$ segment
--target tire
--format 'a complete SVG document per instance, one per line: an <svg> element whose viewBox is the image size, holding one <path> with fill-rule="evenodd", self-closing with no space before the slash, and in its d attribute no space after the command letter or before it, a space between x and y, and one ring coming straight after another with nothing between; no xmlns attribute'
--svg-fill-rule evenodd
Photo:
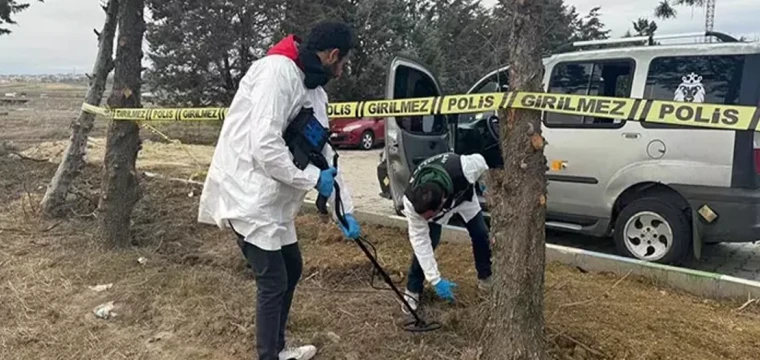
<svg viewBox="0 0 760 360"><path fill-rule="evenodd" d="M374 134L370 131L364 131L366 132L362 133L359 145L360 149L365 150L370 150L374 147L375 143L375 139Z"/></svg>
<svg viewBox="0 0 760 360"><path fill-rule="evenodd" d="M685 261L692 243L692 232L688 216L672 203L660 198L648 197L635 200L624 207L615 221L614 240L618 253L624 256L658 263L676 265Z"/></svg>

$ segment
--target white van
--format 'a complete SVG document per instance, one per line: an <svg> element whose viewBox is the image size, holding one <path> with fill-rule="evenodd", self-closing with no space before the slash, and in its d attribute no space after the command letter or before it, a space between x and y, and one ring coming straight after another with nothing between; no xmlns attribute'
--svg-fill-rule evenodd
<svg viewBox="0 0 760 360"><path fill-rule="evenodd" d="M750 242L760 239L760 150L753 131L735 131L666 125L551 113L543 113L543 133L547 140L545 154L549 165L548 178L547 228L598 236L613 236L619 254L659 263L678 263L690 257L690 248L698 258L702 243L733 242ZM575 47L615 45L606 49L561 53L545 58L544 90L550 93L609 96L755 106L760 105L760 43L745 43L723 34L710 32L699 36L721 41L668 45L651 45L660 40L696 36L690 34L577 43ZM482 153L492 167L502 166L498 141L498 119L493 111L477 114L390 117L386 118L385 166L388 170L389 186L384 187L399 213L402 206L401 198L411 172L419 162L438 153L452 151L462 154ZM434 75L423 66L409 59L395 58L391 64L387 81L387 99L395 99L443 95ZM508 91L508 68L500 68L486 75L471 88L468 94ZM650 45L621 47L625 43L643 41ZM752 129L760 119L760 111L753 117Z"/></svg>

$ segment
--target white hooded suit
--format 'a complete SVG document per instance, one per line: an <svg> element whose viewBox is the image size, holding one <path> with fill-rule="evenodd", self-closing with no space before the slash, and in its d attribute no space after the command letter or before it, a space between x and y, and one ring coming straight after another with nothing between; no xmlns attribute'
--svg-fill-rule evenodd
<svg viewBox="0 0 760 360"><path fill-rule="evenodd" d="M267 251L273 251L297 242L294 220L303 204L306 192L315 189L321 171L312 164L302 171L293 164L292 157L282 136L289 123L303 107L313 107L315 116L324 127L328 127L327 105L328 96L321 86L311 90L304 86L304 74L297 64L297 50L295 42L286 40L275 46L269 55L255 62L241 81L222 128L200 199L198 221L223 228L231 224L236 231L245 237L245 241ZM336 180L340 186L345 213L354 212L349 190L339 170ZM323 149L323 153L330 163L333 157L333 152L329 145ZM334 210L334 191L328 203Z"/></svg>

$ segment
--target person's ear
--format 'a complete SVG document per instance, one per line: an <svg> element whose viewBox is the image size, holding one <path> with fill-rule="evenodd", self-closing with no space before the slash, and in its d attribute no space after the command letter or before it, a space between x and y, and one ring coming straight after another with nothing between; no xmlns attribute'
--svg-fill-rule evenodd
<svg viewBox="0 0 760 360"><path fill-rule="evenodd" d="M335 64L339 62L340 60L340 50L336 48L334 49L329 50L328 55L328 60L330 64Z"/></svg>

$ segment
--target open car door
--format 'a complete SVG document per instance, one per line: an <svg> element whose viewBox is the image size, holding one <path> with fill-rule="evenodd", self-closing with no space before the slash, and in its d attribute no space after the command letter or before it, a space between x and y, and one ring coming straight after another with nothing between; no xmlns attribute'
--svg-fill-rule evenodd
<svg viewBox="0 0 760 360"><path fill-rule="evenodd" d="M385 125L385 149L390 191L396 212L400 214L403 207L403 195L411 175L417 165L431 156L450 151L448 121L445 115L418 115L410 116L387 117ZM432 73L423 66L411 60L396 56L391 63L388 73L386 88L386 99L392 100L410 98L441 96L441 90L438 82Z"/></svg>
<svg viewBox="0 0 760 360"><path fill-rule="evenodd" d="M456 124L453 136L453 146L456 153L464 155L478 153L484 156L491 169L503 168L503 161L500 148L499 127L500 120L497 111L490 110L477 113L459 114L456 118ZM499 93L505 93L509 91L508 78L508 68L506 67L490 73L473 85L467 94Z"/></svg>
<svg viewBox="0 0 760 360"><path fill-rule="evenodd" d="M477 153L483 155L490 169L503 169L503 161L501 153L499 134L499 119L497 111L490 110L477 113L460 114L454 117L457 121L452 127L452 145L457 154L466 155ZM467 94L480 94L487 93L508 92L508 66L494 71L486 75L470 88ZM487 202L483 192L480 187L476 187L479 202L486 215L486 219L489 219ZM479 185L487 185L483 183Z"/></svg>

